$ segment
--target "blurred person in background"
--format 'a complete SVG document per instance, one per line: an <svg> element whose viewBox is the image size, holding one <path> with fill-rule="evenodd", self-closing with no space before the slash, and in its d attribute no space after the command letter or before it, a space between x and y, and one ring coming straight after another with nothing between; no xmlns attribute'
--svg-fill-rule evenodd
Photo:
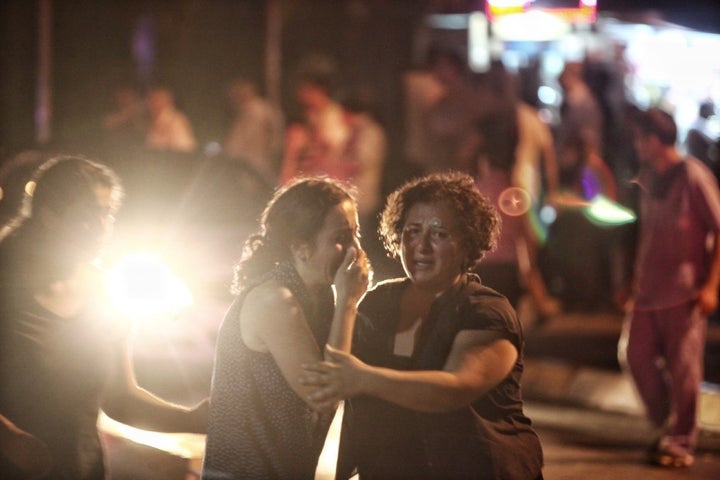
<svg viewBox="0 0 720 480"><path fill-rule="evenodd" d="M495 62L488 73L478 78L478 88L488 111L476 121L472 151L476 185L498 208L503 227L494 250L486 254L475 270L480 276L484 284L502 292L516 309L520 309L521 301L527 298L539 317L544 318L559 313L561 306L558 300L549 295L542 275L537 266L537 253L541 245L531 227L530 216L537 213L541 199L551 196L557 190L557 167L550 129L541 122L533 108L519 100L515 91L515 78L507 72L501 63ZM532 318L520 318L523 322L532 323Z"/></svg>
<svg viewBox="0 0 720 480"><path fill-rule="evenodd" d="M716 171L717 158L713 157L712 147L716 140L718 140L717 131L713 131L711 127L711 119L715 114L714 104L710 101L701 102L698 112L698 117L693 123L688 131L685 143L688 155L692 156L700 160L712 170Z"/></svg>
<svg viewBox="0 0 720 480"><path fill-rule="evenodd" d="M176 107L174 95L171 90L163 86L157 85L150 88L146 96L146 105L149 118L149 124L145 139L146 146L151 150L188 153L196 150L197 144L191 123L185 114Z"/></svg>
<svg viewBox="0 0 720 480"><path fill-rule="evenodd" d="M629 315L619 346L620 361L629 368L651 424L659 430L659 436L648 453L649 462L664 467L687 467L693 463L698 431L697 414L700 386L703 379L704 354L708 316L717 308L720 283L720 197L716 180L706 166L693 157L683 157L676 147L677 127L671 114L656 108L638 114L635 121L635 145L642 167L637 181L640 191L639 238L635 260L632 302L629 306Z"/></svg>
<svg viewBox="0 0 720 480"><path fill-rule="evenodd" d="M350 137L350 129L345 120L343 108L334 97L335 89L335 67L323 57L310 57L300 66L295 91L296 99L301 109L302 119L289 125L286 133L283 159L280 176L280 185L299 175L327 175L346 182L354 171L352 163L344 161L342 156Z"/></svg>
<svg viewBox="0 0 720 480"><path fill-rule="evenodd" d="M562 151L558 158L559 193L584 200L591 200L598 195L602 195L609 199L617 200L617 187L613 172L599 154L599 150L593 142L596 134L583 130L578 130L565 138Z"/></svg>
<svg viewBox="0 0 720 480"><path fill-rule="evenodd" d="M485 103L481 100L471 82L466 60L460 53L446 47L436 46L430 49L427 62L433 78L440 87L440 94L423 113L423 122L426 150L418 160L425 173L454 170L472 173L474 166L466 154L467 143L471 141L474 131L474 124L480 114L485 112Z"/></svg>
<svg viewBox="0 0 720 480"><path fill-rule="evenodd" d="M523 410L521 387L524 340L521 326L511 305L503 295L483 285L470 270L494 244L500 227L497 213L489 200L478 191L471 176L460 173L439 173L410 181L390 195L382 215L380 230L389 253L400 258L407 277L383 281L370 290L360 304L352 354L327 347L330 360L306 365L302 383L315 389L308 397L320 408L346 398L336 478L347 479L357 472L361 478L386 479L542 479L542 448L539 440Z"/></svg>
<svg viewBox="0 0 720 480"><path fill-rule="evenodd" d="M26 194L21 211L1 232L0 242L0 414L15 426L14 436L32 436L49 449L51 466L47 475L35 478L94 480L107 479L103 449L97 425L100 408L114 420L149 430L200 433L205 431L207 403L188 408L168 403L139 387L134 378L128 340L130 325L113 312L106 298L105 277L97 262L111 229L114 212L119 208L122 192L118 178L108 167L82 157L55 157L41 165L33 178L34 190ZM0 458L0 479L27 478L13 456L4 451Z"/></svg>
<svg viewBox="0 0 720 480"><path fill-rule="evenodd" d="M147 128L145 110L142 96L134 87L128 84L122 84L115 87L112 93L113 109L104 115L102 122L107 138L111 141L110 147L126 147L128 143L132 145L142 144L144 134Z"/></svg>
<svg viewBox="0 0 720 480"><path fill-rule="evenodd" d="M567 62L558 79L563 92L563 101L560 114L560 122L556 130L556 145L558 161L562 158L563 153L570 140L578 137L585 136L588 144L595 148L598 155L602 155L603 147L603 124L604 120L603 113L597 99L585 80L583 63L578 62Z"/></svg>
<svg viewBox="0 0 720 480"><path fill-rule="evenodd" d="M202 479L313 479L325 438L337 405L329 405L319 408L307 398L312 389L299 383L302 363L321 361L325 344L343 352L349 352L358 302L368 286L369 268L365 254L360 246L356 205L352 195L335 181L323 178L300 178L278 190L263 213L259 232L247 239L245 255L237 265L233 290L237 297L226 315L219 332L212 380L210 417L202 475Z"/></svg>
<svg viewBox="0 0 720 480"><path fill-rule="evenodd" d="M276 185L279 172L279 165L282 153L284 133L284 117L281 110L259 95L252 81L244 77L238 77L233 80L228 88L227 94L234 116L224 141L223 152L228 159L244 162L264 178L269 185Z"/></svg>
<svg viewBox="0 0 720 480"><path fill-rule="evenodd" d="M557 215L548 227L547 239L538 255L538 263L551 294L561 300L566 312L605 313L617 311L612 297L616 291L623 247L620 242L623 229L614 228L590 219L586 213L586 206L601 195L614 202L617 198L617 186L612 170L607 166L593 142L596 136L581 130L576 130L566 138L558 159L559 188L551 201Z"/></svg>
<svg viewBox="0 0 720 480"><path fill-rule="evenodd" d="M383 171L385 164L387 149L387 139L384 129L373 116L367 101L361 94L357 93L347 96L341 103L343 108L345 121L350 131L350 134L343 153L343 163L348 164L351 171L345 177L356 187L359 217L363 226L369 225L382 206L383 199L382 192ZM374 231L374 229L363 228L367 231Z"/></svg>

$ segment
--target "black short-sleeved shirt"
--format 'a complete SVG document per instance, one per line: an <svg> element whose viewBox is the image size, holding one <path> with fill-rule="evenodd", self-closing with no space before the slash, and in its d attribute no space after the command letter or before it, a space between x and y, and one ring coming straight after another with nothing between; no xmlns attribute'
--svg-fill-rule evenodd
<svg viewBox="0 0 720 480"><path fill-rule="evenodd" d="M359 308L360 313L356 327L353 352L367 364L403 370L442 370L456 336L462 330L493 330L499 332L517 348L519 357L511 373L495 388L469 406L450 413L435 414L416 412L379 399L361 395L346 401L338 464L338 478L348 478L356 468L362 479L496 479L531 480L540 477L543 459L540 442L523 410L520 385L522 371L523 336L515 312L503 296L481 284L476 276L468 274L460 288L445 293L434 302L411 358L394 355L393 350L402 293L409 283L408 279L386 281L378 285L366 295Z"/></svg>
<svg viewBox="0 0 720 480"><path fill-rule="evenodd" d="M95 311L73 318L62 318L43 308L28 295L16 290L12 292L4 285L0 310L0 412L19 427L46 443L52 456L53 468L47 479L100 480L105 478L104 454L97 427L101 395L113 364L122 355L125 342L124 332L115 325L105 322L106 317ZM0 478L11 479L19 473L6 461L0 458Z"/></svg>

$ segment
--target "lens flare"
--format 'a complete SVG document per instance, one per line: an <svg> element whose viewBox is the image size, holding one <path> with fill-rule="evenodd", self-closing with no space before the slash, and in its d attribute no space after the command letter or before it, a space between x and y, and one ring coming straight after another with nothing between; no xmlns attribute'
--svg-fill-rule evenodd
<svg viewBox="0 0 720 480"><path fill-rule="evenodd" d="M636 217L635 213L619 204L608 199L602 195L596 195L584 211L588 219L597 224L608 226L621 225L631 223L635 221Z"/></svg>
<svg viewBox="0 0 720 480"><path fill-rule="evenodd" d="M149 317L165 314L173 314L193 304L193 297L186 285L170 271L170 270L160 259L149 253L138 253L123 258L109 273L109 293L115 307L127 315L133 317Z"/></svg>
<svg viewBox="0 0 720 480"><path fill-rule="evenodd" d="M517 187L510 187L501 192L498 198L498 206L501 212L509 216L519 216L523 215L529 211L532 204L531 198L528 192L524 189Z"/></svg>

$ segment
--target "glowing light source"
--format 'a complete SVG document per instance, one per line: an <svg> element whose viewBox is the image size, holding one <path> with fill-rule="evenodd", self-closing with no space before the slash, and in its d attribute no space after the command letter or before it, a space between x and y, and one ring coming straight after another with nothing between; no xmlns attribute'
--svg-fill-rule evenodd
<svg viewBox="0 0 720 480"><path fill-rule="evenodd" d="M597 224L612 226L613 225L620 225L634 222L637 218L634 212L608 199L602 195L597 195L591 201L588 206L583 210L588 219Z"/></svg>
<svg viewBox="0 0 720 480"><path fill-rule="evenodd" d="M546 205L541 208L539 215L541 220L546 224L552 224L557 218L557 212L555 208L550 205Z"/></svg>
<svg viewBox="0 0 720 480"><path fill-rule="evenodd" d="M548 105L559 105L561 102L561 96L558 91L551 87L546 85L543 85L539 87L537 92L538 98L543 104Z"/></svg>
<svg viewBox="0 0 720 480"><path fill-rule="evenodd" d="M529 11L531 12L504 15L496 19L492 25L492 31L494 36L501 39L520 41L545 41L556 40L567 34L571 31L571 24L567 23L563 19L541 11Z"/></svg>
<svg viewBox="0 0 720 480"><path fill-rule="evenodd" d="M35 181L30 181L26 183L24 190L27 195L32 196L34 192L36 185Z"/></svg>
<svg viewBox="0 0 720 480"><path fill-rule="evenodd" d="M597 16L597 0L580 0L575 3L571 1L558 2L550 0L487 0L485 4L486 13L490 19L494 21L505 16L512 15L535 12L542 12L556 17L566 22L573 23L594 23Z"/></svg>
<svg viewBox="0 0 720 480"><path fill-rule="evenodd" d="M205 444L205 435L201 434L181 433L163 433L144 430L140 429L115 421L102 412L98 421L100 429L104 432L118 437L125 438L137 443L155 448L186 459L200 459L203 455Z"/></svg>
<svg viewBox="0 0 720 480"><path fill-rule="evenodd" d="M149 317L162 314L172 314L193 304L192 294L182 281L174 275L166 265L153 255L148 253L138 253L124 258L110 271L108 279L111 299L116 307L125 314L131 317Z"/></svg>

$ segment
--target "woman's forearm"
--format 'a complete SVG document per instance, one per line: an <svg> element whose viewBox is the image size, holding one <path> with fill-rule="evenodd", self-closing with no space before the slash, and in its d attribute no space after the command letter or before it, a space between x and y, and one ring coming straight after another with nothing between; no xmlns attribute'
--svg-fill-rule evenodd
<svg viewBox="0 0 720 480"><path fill-rule="evenodd" d="M338 299L338 303L335 309L327 343L332 347L343 352L350 352L352 342L352 338L357 312L356 302L342 299ZM325 354L325 359L328 360L327 354Z"/></svg>
<svg viewBox="0 0 720 480"><path fill-rule="evenodd" d="M204 402L195 407L190 408L165 401L142 388L137 387L136 390L119 398L110 399L103 403L103 409L110 417L120 422L139 428L152 431L202 433L206 432L206 414L207 406Z"/></svg>
<svg viewBox="0 0 720 480"><path fill-rule="evenodd" d="M440 413L452 411L469 404L478 397L487 391L480 387L477 382L470 383L454 372L438 371L401 371L376 367L369 367L360 374L360 392L413 410L432 413Z"/></svg>

